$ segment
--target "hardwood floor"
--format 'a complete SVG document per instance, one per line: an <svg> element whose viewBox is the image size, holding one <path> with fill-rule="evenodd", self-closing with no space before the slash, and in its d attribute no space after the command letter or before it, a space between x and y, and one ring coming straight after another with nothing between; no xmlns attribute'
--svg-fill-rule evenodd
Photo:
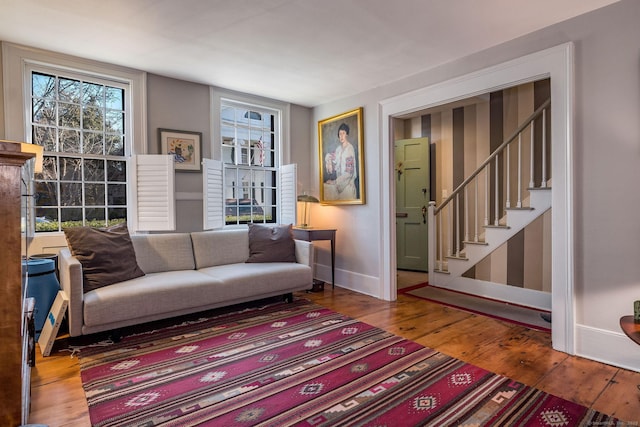
<svg viewBox="0 0 640 427"><path fill-rule="evenodd" d="M454 309L401 294L396 302L387 302L336 287L325 286L324 292L297 294L329 308L392 332L444 353L556 395L628 421L628 426L637 425L640 418L640 373L622 369L555 351L551 347L551 339L549 334ZM88 411L80 379L78 359L63 348L65 339L60 337L51 356L42 358L38 348L36 365L32 373L32 403L30 423L42 423L51 427L66 426L90 426Z"/></svg>

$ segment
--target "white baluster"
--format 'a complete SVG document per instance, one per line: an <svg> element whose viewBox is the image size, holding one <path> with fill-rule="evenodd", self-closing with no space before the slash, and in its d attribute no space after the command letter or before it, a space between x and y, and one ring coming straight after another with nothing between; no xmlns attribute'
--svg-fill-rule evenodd
<svg viewBox="0 0 640 427"><path fill-rule="evenodd" d="M439 240L438 242L439 264L439 268L442 272L444 270L444 266L443 245L443 234L444 232L442 224L442 209L438 214L438 235L437 235Z"/></svg>
<svg viewBox="0 0 640 427"><path fill-rule="evenodd" d="M477 177L474 179L475 187L475 206L474 213L475 211L474 222L474 242L476 242L477 243L479 239L479 235L478 231L479 227L478 216L478 190L479 176L475 176Z"/></svg>
<svg viewBox="0 0 640 427"><path fill-rule="evenodd" d="M453 251L454 247L452 226L453 222L453 210L452 203L451 201L447 207L449 209L447 210L448 214L447 235L447 252L448 256L453 256Z"/></svg>
<svg viewBox="0 0 640 427"><path fill-rule="evenodd" d="M510 143L506 148L506 169L504 175L506 182L506 199L505 204L506 208L510 208L511 207L510 200Z"/></svg>
<svg viewBox="0 0 640 427"><path fill-rule="evenodd" d="M541 188L547 188L546 163L546 109L543 109L542 116L542 167Z"/></svg>
<svg viewBox="0 0 640 427"><path fill-rule="evenodd" d="M518 151L517 174L517 202L516 207L521 209L522 205L522 163L521 165L522 159L522 131L518 135Z"/></svg>
<svg viewBox="0 0 640 427"><path fill-rule="evenodd" d="M460 257L460 213L461 209L460 204L460 193L456 193L455 204L455 216L454 214L455 220L455 249L456 249L455 253L456 257Z"/></svg>
<svg viewBox="0 0 640 427"><path fill-rule="evenodd" d="M468 194L468 184L464 189L464 214L465 228L464 239L465 241L469 241L469 216L468 211L469 213Z"/></svg>
<svg viewBox="0 0 640 427"><path fill-rule="evenodd" d="M499 225L499 173L498 168L499 170L499 153L495 158L495 195L494 193L495 208L494 215L495 213L494 223L495 227Z"/></svg>
<svg viewBox="0 0 640 427"><path fill-rule="evenodd" d="M485 212L484 225L488 227L489 221L489 187L490 189L489 183L489 179L490 167L488 163L485 169L485 205L484 203L485 208Z"/></svg>
<svg viewBox="0 0 640 427"><path fill-rule="evenodd" d="M530 177L529 188L535 188L534 177L534 126L535 120L532 120L530 124Z"/></svg>

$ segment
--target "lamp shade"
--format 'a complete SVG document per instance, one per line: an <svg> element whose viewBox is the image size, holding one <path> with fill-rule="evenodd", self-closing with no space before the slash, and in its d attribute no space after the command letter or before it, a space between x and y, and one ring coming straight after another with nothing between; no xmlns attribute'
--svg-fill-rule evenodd
<svg viewBox="0 0 640 427"><path fill-rule="evenodd" d="M315 203L319 203L319 200L315 197L310 195L304 194L302 195L298 195L297 197L297 201L300 202Z"/></svg>

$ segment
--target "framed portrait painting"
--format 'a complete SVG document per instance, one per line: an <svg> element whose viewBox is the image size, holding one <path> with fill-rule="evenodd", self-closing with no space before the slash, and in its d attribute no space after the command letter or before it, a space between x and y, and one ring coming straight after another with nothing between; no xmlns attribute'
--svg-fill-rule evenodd
<svg viewBox="0 0 640 427"><path fill-rule="evenodd" d="M159 138L162 154L170 154L174 156L175 170L180 171L197 172L201 171L202 133L167 129L159 129Z"/></svg>
<svg viewBox="0 0 640 427"><path fill-rule="evenodd" d="M320 203L325 204L365 204L364 179L364 146L363 123L363 108L359 108L322 120L318 122L320 186Z"/></svg>

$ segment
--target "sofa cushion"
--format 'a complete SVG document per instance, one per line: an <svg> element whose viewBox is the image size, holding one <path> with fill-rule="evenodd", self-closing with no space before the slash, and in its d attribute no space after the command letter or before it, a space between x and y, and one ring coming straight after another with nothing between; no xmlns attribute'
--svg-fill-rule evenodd
<svg viewBox="0 0 640 427"><path fill-rule="evenodd" d="M64 229L65 236L72 254L82 264L83 280L83 289L85 293L95 289L115 283L144 276L144 273L137 264L136 256L126 224L121 224L106 228L80 227Z"/></svg>
<svg viewBox="0 0 640 427"><path fill-rule="evenodd" d="M189 233L163 233L161 234L140 234L131 236L132 241L136 254L138 265L146 274L160 272L182 270L191 270L195 269L195 261L194 259L191 238Z"/></svg>
<svg viewBox="0 0 640 427"><path fill-rule="evenodd" d="M191 235L195 260L197 269L220 265L239 263L244 263L249 255L248 230L245 228L241 229L231 229L197 232L192 232Z"/></svg>
<svg viewBox="0 0 640 427"><path fill-rule="evenodd" d="M284 262L296 262L295 251L295 245L292 230L292 225L269 225L249 224L249 247L250 255L246 262L251 263Z"/></svg>
<svg viewBox="0 0 640 427"><path fill-rule="evenodd" d="M201 307L220 300L218 288L221 284L220 280L212 276L201 273L195 270L183 270L154 273L94 290L84 295L84 304L83 315L84 325L91 327L134 319L142 319L164 313L164 317L171 317L171 313L177 312L192 307Z"/></svg>

